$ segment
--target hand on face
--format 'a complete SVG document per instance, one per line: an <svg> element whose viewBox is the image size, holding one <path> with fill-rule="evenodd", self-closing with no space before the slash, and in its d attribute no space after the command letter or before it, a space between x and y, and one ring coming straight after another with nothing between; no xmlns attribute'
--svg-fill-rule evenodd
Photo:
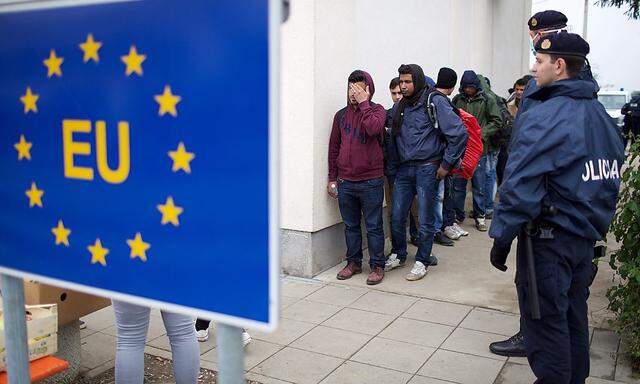
<svg viewBox="0 0 640 384"><path fill-rule="evenodd" d="M350 95L350 99L351 99L355 100L358 104L363 102L369 100L370 94L368 85L363 89L361 86L355 83L350 83L349 86Z"/></svg>

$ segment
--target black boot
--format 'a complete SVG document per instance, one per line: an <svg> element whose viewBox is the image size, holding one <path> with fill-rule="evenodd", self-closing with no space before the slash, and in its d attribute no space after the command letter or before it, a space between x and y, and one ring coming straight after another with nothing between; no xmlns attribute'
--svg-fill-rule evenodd
<svg viewBox="0 0 640 384"><path fill-rule="evenodd" d="M454 241L444 236L442 232L437 232L434 236L434 242L441 245L446 246L452 246L454 245Z"/></svg>
<svg viewBox="0 0 640 384"><path fill-rule="evenodd" d="M503 356L512 357L526 357L526 351L525 347L524 336L521 331L506 340L492 343L489 346L490 351L495 354Z"/></svg>

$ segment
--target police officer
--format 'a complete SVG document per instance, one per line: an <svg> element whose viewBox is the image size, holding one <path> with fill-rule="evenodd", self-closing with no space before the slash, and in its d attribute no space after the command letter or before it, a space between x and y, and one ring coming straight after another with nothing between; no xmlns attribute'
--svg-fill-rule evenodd
<svg viewBox="0 0 640 384"><path fill-rule="evenodd" d="M632 144L637 140L640 133L640 92L633 92L630 102L625 104L622 109L621 112L624 117L624 122L625 148L627 143L630 138Z"/></svg>
<svg viewBox="0 0 640 384"><path fill-rule="evenodd" d="M533 69L538 89L528 97L536 102L521 118L521 127L513 141L511 155L505 171L505 179L500 188L500 202L496 207L489 234L494 240L490 258L492 265L503 272L507 269L505 264L513 239L518 235L516 282L527 356L538 383L584 383L589 371L589 345L587 307L594 243L606 235L614 213L620 183L623 149L616 126L594 96L592 82L578 78L590 46L578 35L563 31L543 36L536 44L536 62ZM535 225L530 235L535 265L537 292L529 292L523 229L528 221ZM538 295L541 319L534 319L529 302L530 295Z"/></svg>
<svg viewBox="0 0 640 384"><path fill-rule="evenodd" d="M546 10L537 13L530 17L527 23L531 40L531 50L535 56L535 44L539 42L544 36L555 34L566 29L568 20L566 16L561 12L553 10ZM505 340L491 343L489 347L490 351L499 355L513 357L522 357L526 356L525 345L523 333L521 331ZM528 83L523 94L513 127L510 146L512 144L517 132L522 125L520 120L523 113L533 106L539 103L539 100L528 97L539 89L535 78L531 78ZM593 87L593 92L597 93L599 87L591 75L591 71L585 63L578 77L591 82ZM508 152L510 153L513 148L509 147Z"/></svg>

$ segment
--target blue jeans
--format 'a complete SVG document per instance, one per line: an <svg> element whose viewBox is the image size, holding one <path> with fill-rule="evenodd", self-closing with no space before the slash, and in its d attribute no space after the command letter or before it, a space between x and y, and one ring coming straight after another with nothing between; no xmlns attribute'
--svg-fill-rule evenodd
<svg viewBox="0 0 640 384"><path fill-rule="evenodd" d="M472 179L473 207L474 217L485 217L485 215L493 212L494 206L494 202L496 191L496 172L498 152L492 152L482 155Z"/></svg>
<svg viewBox="0 0 640 384"><path fill-rule="evenodd" d="M448 176L441 182L442 198L442 222L440 227L436 227L436 230L443 231L447 227L453 225L455 219L454 198L453 177Z"/></svg>
<svg viewBox="0 0 640 384"><path fill-rule="evenodd" d="M369 251L371 268L384 267L385 262L384 251L383 208L384 191L383 178L379 178L357 182L338 179L338 199L339 207L345 226L345 236L347 248L347 260L361 266L363 257L362 245L361 219L364 215Z"/></svg>
<svg viewBox="0 0 640 384"><path fill-rule="evenodd" d="M438 192L435 197L436 209L435 228L436 232L441 232L443 229L443 210L444 188L444 180L441 180L438 185Z"/></svg>
<svg viewBox="0 0 640 384"><path fill-rule="evenodd" d="M418 230L416 222L416 218L414 217L414 213L410 210L409 217L409 228L410 228L409 232L411 239L418 239ZM389 184L390 194L393 195L394 185L395 181L395 175L390 175L386 177ZM392 195L390 199L391 205L388 201L388 208L391 212L390 217L390 221L391 219L393 208L393 197Z"/></svg>
<svg viewBox="0 0 640 384"><path fill-rule="evenodd" d="M468 180L463 177L459 175L451 175L452 183L452 202L455 219L462 221L466 218L465 207Z"/></svg>
<svg viewBox="0 0 640 384"><path fill-rule="evenodd" d="M494 202L496 193L497 177L497 167L499 151L486 154L485 169L484 206L485 214L489 214L493 212L494 208Z"/></svg>
<svg viewBox="0 0 640 384"><path fill-rule="evenodd" d="M433 238L435 233L436 199L439 181L435 177L439 164L430 164L416 165L402 164L398 170L394 187L394 201L392 219L392 237L393 253L397 253L399 260L406 260L407 256L406 227L406 218L409 212L414 196L417 194L419 218L419 225L418 238L419 246L415 259L429 266L429 259L433 245Z"/></svg>
<svg viewBox="0 0 640 384"><path fill-rule="evenodd" d="M117 341L115 371L115 381L119 384L142 384L144 376L144 349L149 325L150 308L119 301L113 300L117 332ZM197 383L200 367L200 351L196 338L194 326L194 319L186 315L162 311L162 318L170 341L172 353L174 377L177 384L193 384Z"/></svg>

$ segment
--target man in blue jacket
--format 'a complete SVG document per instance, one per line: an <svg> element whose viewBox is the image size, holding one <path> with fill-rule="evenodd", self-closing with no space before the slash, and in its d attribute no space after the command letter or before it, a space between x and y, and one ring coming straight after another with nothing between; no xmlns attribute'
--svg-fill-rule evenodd
<svg viewBox="0 0 640 384"><path fill-rule="evenodd" d="M407 257L406 222L413 196L417 194L419 218L419 244L415 264L405 279L412 281L421 279L425 276L434 240L436 200L439 182L457 165L465 150L468 134L461 120L454 112L452 107L446 97L433 98L440 127L436 128L432 122L427 108L427 97L424 74L421 67L415 64L399 66L400 86L403 97L392 109L392 144L397 151L399 163L394 186L394 200L392 218L392 242L393 250L385 265L385 269L389 270L404 264Z"/></svg>
<svg viewBox="0 0 640 384"><path fill-rule="evenodd" d="M592 82L578 78L590 46L580 36L563 31L545 36L537 42L534 75L539 89L527 97L536 102L521 118L521 128L516 132L500 192L500 202L497 206L489 234L494 240L490 258L493 266L502 271L506 270L506 261L513 239L518 236L516 283L527 356L538 383L583 383L589 374L589 340L587 306L592 269L593 248L596 241L605 237L614 214L620 184L623 149L617 128L594 95ZM538 292L529 292L524 242L527 237L531 238ZM530 295L539 295L541 319L534 319L529 303ZM532 222L536 229L530 233L523 233L526 222Z"/></svg>

